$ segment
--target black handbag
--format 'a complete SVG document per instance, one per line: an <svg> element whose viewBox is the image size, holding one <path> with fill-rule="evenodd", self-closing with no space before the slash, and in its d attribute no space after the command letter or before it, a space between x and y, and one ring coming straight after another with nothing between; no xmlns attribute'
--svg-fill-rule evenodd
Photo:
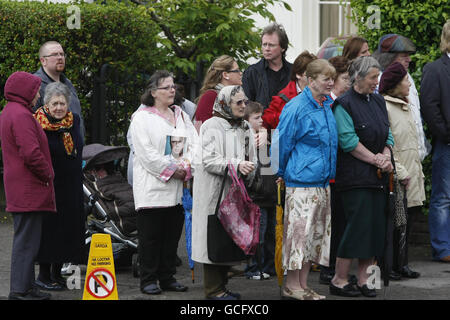
<svg viewBox="0 0 450 320"><path fill-rule="evenodd" d="M212 215L208 215L207 230L207 243L208 257L211 262L222 263L240 261L245 260L247 257L243 251L239 248L225 230L217 215L220 205L225 183L228 173L228 166L225 171L219 195L218 202L216 206L215 213Z"/></svg>

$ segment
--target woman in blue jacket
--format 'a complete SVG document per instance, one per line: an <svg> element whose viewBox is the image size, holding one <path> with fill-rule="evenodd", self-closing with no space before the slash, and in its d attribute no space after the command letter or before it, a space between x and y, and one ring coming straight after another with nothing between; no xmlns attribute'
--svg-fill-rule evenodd
<svg viewBox="0 0 450 320"><path fill-rule="evenodd" d="M277 175L285 181L286 189L286 196L284 218L283 253L283 267L287 272L286 283L282 294L284 298L291 298L301 300L318 300L326 298L307 287L307 278L312 262L328 267L329 261L331 226L330 193L329 181L335 177L337 146L337 132L336 123L331 108L333 101L329 95L334 83L335 68L327 61L319 58L309 64L306 71L308 85L301 94L292 99L283 109L273 142L272 163L278 165Z"/></svg>

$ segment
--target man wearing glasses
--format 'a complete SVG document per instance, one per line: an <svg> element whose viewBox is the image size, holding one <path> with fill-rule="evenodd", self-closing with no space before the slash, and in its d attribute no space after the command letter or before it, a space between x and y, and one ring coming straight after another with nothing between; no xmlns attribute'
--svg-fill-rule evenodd
<svg viewBox="0 0 450 320"><path fill-rule="evenodd" d="M70 111L79 115L81 121L80 126L81 134L84 140L85 131L84 122L81 112L81 106L75 89L70 80L66 78L63 72L65 68L66 55L60 43L53 41L49 41L40 46L39 55L41 66L34 74L42 79L40 91L40 95L41 95L33 109L35 111L43 105L45 89L49 83L57 81L64 83L69 88L71 93L69 105Z"/></svg>
<svg viewBox="0 0 450 320"><path fill-rule="evenodd" d="M289 43L288 37L283 27L277 23L273 23L264 28L261 39L263 58L258 62L248 67L245 71L242 78L243 86L246 95L250 101L256 101L263 105L264 109L268 108L273 96L277 95L279 91L286 87L290 79L292 64L285 59L286 51L288 47Z"/></svg>

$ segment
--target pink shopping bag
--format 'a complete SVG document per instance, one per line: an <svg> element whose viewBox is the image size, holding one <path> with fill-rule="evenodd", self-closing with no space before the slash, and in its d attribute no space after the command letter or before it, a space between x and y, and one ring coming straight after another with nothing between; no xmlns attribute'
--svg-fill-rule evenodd
<svg viewBox="0 0 450 320"><path fill-rule="evenodd" d="M218 214L218 217L227 233L228 233L238 247L242 249L246 255L254 255L259 241L260 209L250 198L248 194L241 178L238 178L234 165L230 164L228 166L230 175L233 181L228 193L220 205Z"/></svg>

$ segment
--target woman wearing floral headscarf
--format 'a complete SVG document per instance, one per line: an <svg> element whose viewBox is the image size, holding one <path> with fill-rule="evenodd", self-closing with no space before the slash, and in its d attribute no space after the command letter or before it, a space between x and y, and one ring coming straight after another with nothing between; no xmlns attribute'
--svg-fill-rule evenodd
<svg viewBox="0 0 450 320"><path fill-rule="evenodd" d="M82 179L82 154L83 142L80 132L80 120L79 116L69 111L70 92L66 85L59 82L53 82L46 87L44 99L45 105L37 110L34 116L42 127L47 136L55 176L54 183L57 213L46 216L43 221L42 228L41 246L37 259L39 263L39 274L36 281L37 286L45 290L61 290L65 288L66 281L61 275L60 271L63 263L69 262L76 263L85 263L82 259L82 250L84 246L84 225Z"/></svg>
<svg viewBox="0 0 450 320"><path fill-rule="evenodd" d="M226 289L228 269L237 262L221 263L214 263L209 260L207 246L207 225L208 215L214 214L225 169L230 162L250 183L253 178L255 166L257 159L254 150L254 140L247 122L243 119L245 107L248 101L241 86L226 86L220 90L213 107L213 117L204 122L200 129L201 149L195 156L196 170L193 192L192 231L192 260L204 264L204 281L206 298L216 300L235 300L240 298L239 294L231 292ZM231 179L226 180L222 199L226 195L231 184ZM248 148L244 145L247 137L250 144Z"/></svg>

